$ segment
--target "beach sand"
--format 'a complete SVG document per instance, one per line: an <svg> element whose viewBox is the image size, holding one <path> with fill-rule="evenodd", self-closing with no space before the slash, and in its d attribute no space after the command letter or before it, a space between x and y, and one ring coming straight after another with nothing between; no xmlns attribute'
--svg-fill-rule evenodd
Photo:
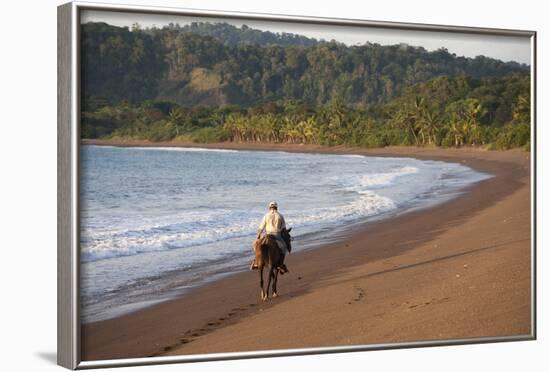
<svg viewBox="0 0 550 372"><path fill-rule="evenodd" d="M259 276L257 272L241 272L195 289L187 295L116 318L83 325L81 329L82 360L97 360L154 356L376 344L502 336L529 336L531 332L531 230L530 153L521 150L505 151L486 151L478 149L390 148L369 150L332 147L225 143L209 145L144 143L140 142L84 141L89 144L170 146L177 145L204 147L413 157L457 162L496 176L471 187L460 197L428 209L410 212L391 218L354 227L344 240L288 256L287 263L291 272L279 278L279 297L264 303L259 300Z"/></svg>

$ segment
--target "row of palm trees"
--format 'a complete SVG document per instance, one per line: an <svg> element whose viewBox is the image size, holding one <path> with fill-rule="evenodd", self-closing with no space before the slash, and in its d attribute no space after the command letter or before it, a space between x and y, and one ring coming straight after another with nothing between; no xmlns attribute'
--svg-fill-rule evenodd
<svg viewBox="0 0 550 372"><path fill-rule="evenodd" d="M477 99L467 99L456 101L450 104L443 110L438 110L428 105L425 98L417 96L410 102L404 104L394 117L392 121L393 125L406 131L412 139L412 142L416 145L430 145L439 143L444 132L453 139L454 146L459 147L469 144L476 144L480 137L480 124L479 119L484 113L483 107Z"/></svg>
<svg viewBox="0 0 550 372"><path fill-rule="evenodd" d="M217 114L212 116L210 124L214 127L223 128L233 142L260 142L317 144L322 143L345 143L349 133L369 120L368 113L350 109L341 101L335 101L330 105L322 108L315 112L298 113L292 108L285 109L283 113L244 113L234 112L227 115ZM467 99L456 101L443 108L435 108L429 105L424 97L417 96L405 102L400 102L397 110L388 113L390 127L404 131L409 138L408 142L418 146L429 145L440 145L443 135L452 139L452 144L457 147L478 143L480 136L480 117L485 112L477 99ZM189 112L176 107L169 112L167 120L175 129L176 136L194 130Z"/></svg>
<svg viewBox="0 0 550 372"><path fill-rule="evenodd" d="M300 117L295 115L282 117L270 113L249 116L240 114L231 114L226 119L223 128L230 133L231 139L238 142L273 142L277 143L281 142L288 143L318 143L318 130L314 116Z"/></svg>
<svg viewBox="0 0 550 372"><path fill-rule="evenodd" d="M286 113L282 115L266 114L247 115L243 114L232 114L226 118L223 126L229 133L233 141L244 142L248 141L259 142L310 143L321 143L325 140L331 143L345 143L346 134L369 119L367 115L348 110L344 105L337 103L332 106L313 114L301 115ZM415 97L412 101L402 104L400 108L392 117L390 113L390 126L405 131L410 138L409 143L420 146L429 145L440 145L443 136L451 137L453 146L459 147L469 144L476 144L480 139L480 124L479 119L484 111L479 101L475 99L460 100L452 103L443 110L438 110L429 106L424 97Z"/></svg>

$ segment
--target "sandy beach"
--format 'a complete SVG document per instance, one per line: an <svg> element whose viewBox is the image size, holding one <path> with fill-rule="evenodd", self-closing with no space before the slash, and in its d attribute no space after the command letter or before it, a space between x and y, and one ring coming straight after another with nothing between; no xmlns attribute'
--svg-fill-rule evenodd
<svg viewBox="0 0 550 372"><path fill-rule="evenodd" d="M257 272L241 272L197 288L187 295L116 318L87 324L81 327L82 361L155 356L357 345L503 336L531 335L531 216L530 153L521 150L489 151L479 149L389 148L370 150L353 148L300 145L162 143L83 140L83 144L126 146L188 146L237 149L408 157L456 162L495 176L471 187L460 197L431 208L405 213L392 218L356 226L342 241L290 255L287 260L290 273L279 278L279 297L264 303L259 300L259 280Z"/></svg>

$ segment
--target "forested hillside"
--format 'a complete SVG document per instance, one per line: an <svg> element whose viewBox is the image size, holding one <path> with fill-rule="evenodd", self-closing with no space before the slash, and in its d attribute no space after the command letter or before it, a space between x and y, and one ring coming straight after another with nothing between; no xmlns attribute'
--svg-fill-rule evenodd
<svg viewBox="0 0 550 372"><path fill-rule="evenodd" d="M268 31L263 31L251 28L245 25L239 28L225 23L213 23L195 22L182 26L175 24L171 24L165 29L174 30L180 32L188 32L203 36L210 36L226 46L234 47L239 45L256 44L266 46L271 45L288 46L292 45L299 46L314 46L320 43L317 40L300 35L289 33L275 33Z"/></svg>
<svg viewBox="0 0 550 372"><path fill-rule="evenodd" d="M311 39L269 33L226 25L195 24L184 26L150 30L128 29L101 24L90 23L82 26L82 82L86 95L106 98L112 103L126 100L137 102L146 99L165 99L184 105L203 104L207 105L236 104L248 107L267 100L299 99L311 104L322 105L336 98L344 99L349 105L362 105L385 102L401 93L404 87L439 76L495 77L526 70L525 66L482 57L471 59L451 55L444 49L432 52L406 45L382 46L375 44L348 47L341 43L331 42L316 43Z"/></svg>
<svg viewBox="0 0 550 372"><path fill-rule="evenodd" d="M391 145L430 145L461 146L467 144L491 144L499 149L529 144L529 66L482 57L470 58L458 57L443 49L430 52L421 47L405 45L383 46L374 43L351 47L334 41L320 41L292 34L277 34L223 24L196 23L184 26L172 25L160 29L120 28L101 23L82 24L82 76L83 138L123 137L154 140L189 139L197 141L255 141L357 145L369 147Z"/></svg>

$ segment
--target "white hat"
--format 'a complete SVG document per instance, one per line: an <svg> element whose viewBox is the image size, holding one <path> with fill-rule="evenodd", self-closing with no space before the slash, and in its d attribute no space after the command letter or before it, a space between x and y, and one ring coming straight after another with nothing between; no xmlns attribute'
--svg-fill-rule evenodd
<svg viewBox="0 0 550 372"><path fill-rule="evenodd" d="M278 208L278 205L276 201L272 201L269 203L269 207L270 209L273 208Z"/></svg>

